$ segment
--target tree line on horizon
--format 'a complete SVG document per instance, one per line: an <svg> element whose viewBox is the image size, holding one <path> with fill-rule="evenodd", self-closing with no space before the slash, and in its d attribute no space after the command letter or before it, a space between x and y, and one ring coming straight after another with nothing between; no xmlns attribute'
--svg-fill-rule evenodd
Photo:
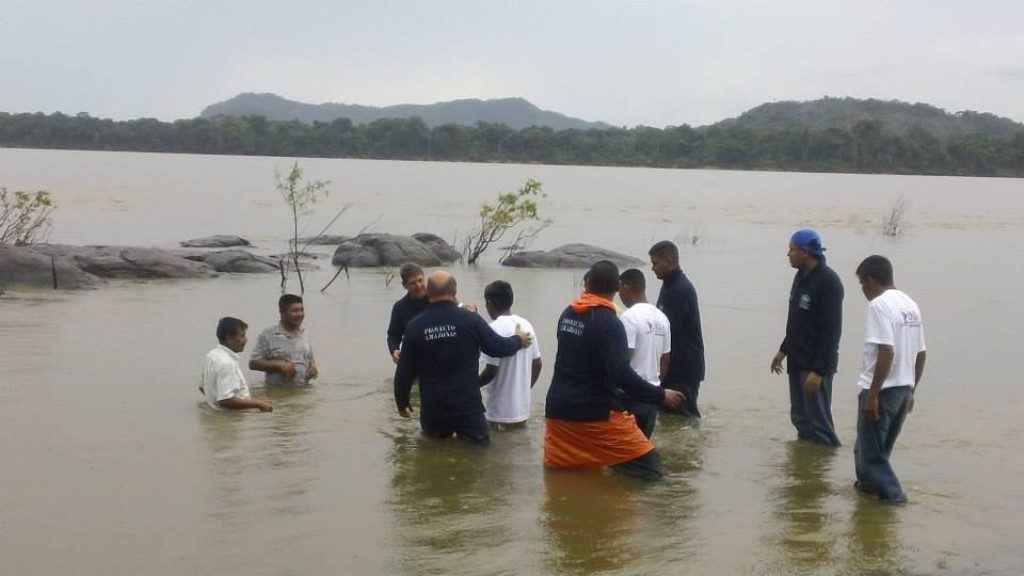
<svg viewBox="0 0 1024 576"><path fill-rule="evenodd" d="M451 124L429 128L420 118L382 119L360 126L344 118L328 122L272 121L260 116L198 118L164 122L154 119L117 121L81 114L0 114L0 147L306 157L457 161L753 170L1024 177L1024 129L1008 139L977 132L951 139L940 139L918 125L901 135L888 133L880 120L861 120L846 129L797 127L763 130L741 126L616 128L583 130L556 130L540 126L516 130L503 124L478 123L475 127Z"/></svg>

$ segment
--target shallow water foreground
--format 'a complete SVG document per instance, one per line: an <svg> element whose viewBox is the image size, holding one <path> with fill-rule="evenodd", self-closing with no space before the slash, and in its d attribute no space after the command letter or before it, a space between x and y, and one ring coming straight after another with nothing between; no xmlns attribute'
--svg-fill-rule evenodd
<svg viewBox="0 0 1024 576"><path fill-rule="evenodd" d="M321 364L322 381L307 390L268 390L277 407L270 415L216 413L203 407L195 387L203 353L212 346L215 318L231 314L249 321L251 335L275 321L276 277L231 275L205 281L118 283L87 293L17 292L0 297L0 560L3 574L894 574L1016 574L1024 571L1023 404L1016 371L1024 267L1013 251L1024 239L1024 183L1013 180L892 177L308 160L309 173L339 182L337 199L358 202L338 233L356 230L383 212L380 231L448 233L460 227L475 204L532 176L545 183L555 224L537 244L542 249L578 239L642 256L651 241L699 229L702 241L684 248L684 266L700 293L710 373L701 397L707 417L699 428L664 419L654 435L671 475L654 487L604 473L545 473L541 467L543 398L554 361L554 319L578 288L579 272L506 270L492 263L456 270L462 299L477 302L487 281L504 277L517 289L516 310L535 324L547 366L534 394L534 418L527 429L496 434L488 451L423 440L416 424L395 414L384 336L387 312L402 290L383 270L355 271L320 295L333 271L327 267L311 276L307 328ZM171 246L178 240L220 232L242 234L268 253L281 248L280 207L269 176L279 159L0 150L0 170L9 188L49 187L62 202L53 241ZM878 252L894 258L898 284L921 303L929 347L928 372L893 459L912 503L896 508L879 505L852 490L856 385L865 303L851 272L861 257ZM791 229L813 223L823 233L832 264L846 284L845 327L833 409L843 448L833 453L792 441L785 378L769 375L768 364L782 336L789 282L784 245ZM912 204L909 235L895 241L877 236L873 222L900 195Z"/></svg>

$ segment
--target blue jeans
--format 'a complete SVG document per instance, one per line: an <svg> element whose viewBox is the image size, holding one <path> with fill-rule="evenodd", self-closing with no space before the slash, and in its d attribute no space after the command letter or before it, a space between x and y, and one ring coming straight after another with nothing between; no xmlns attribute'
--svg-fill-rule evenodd
<svg viewBox="0 0 1024 576"><path fill-rule="evenodd" d="M908 385L880 390L878 404L879 420L867 419L862 412L869 394L869 390L861 390L858 399L858 433L854 451L855 457L856 475L860 489L875 494L882 500L901 503L907 499L889 461L893 448L909 409L913 388Z"/></svg>
<svg viewBox="0 0 1024 576"><path fill-rule="evenodd" d="M798 433L798 437L826 446L837 447L842 446L835 432L831 410L832 386L833 375L821 375L821 384L817 392L813 394L807 394L803 388L803 384L809 372L801 370L788 373L791 408L791 420Z"/></svg>

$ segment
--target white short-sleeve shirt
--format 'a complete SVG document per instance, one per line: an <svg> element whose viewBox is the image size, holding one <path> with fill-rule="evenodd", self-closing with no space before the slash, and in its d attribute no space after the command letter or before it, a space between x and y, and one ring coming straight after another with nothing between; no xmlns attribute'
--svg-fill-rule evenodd
<svg viewBox="0 0 1024 576"><path fill-rule="evenodd" d="M655 306L649 303L636 303L620 315L625 330L628 348L634 351L630 361L631 366L639 375L652 384L660 386L660 358L671 351L670 323L666 315Z"/></svg>
<svg viewBox="0 0 1024 576"><path fill-rule="evenodd" d="M917 304L906 294L896 289L889 289L871 301L868 306L866 324L866 334L863 346L863 371L859 378L859 386L864 389L870 389L877 361L879 344L893 346L894 357L892 367L881 388L915 385L915 366L917 354L926 349L921 313Z"/></svg>
<svg viewBox="0 0 1024 576"><path fill-rule="evenodd" d="M218 409L222 409L217 402L234 397L246 399L250 398L250 392L239 364L239 355L225 346L221 345L211 350L206 356L201 376L200 387L204 394L207 404Z"/></svg>
<svg viewBox="0 0 1024 576"><path fill-rule="evenodd" d="M514 335L518 324L523 331L533 334L533 342L528 348L520 350L512 356L501 358L494 358L481 353L481 360L485 363L497 367L497 373L493 381L482 389L485 393L485 416L488 421L499 423L515 423L527 420L530 414L532 366L533 360L541 358L539 343L532 325L522 317L513 314L498 317L489 325L499 335L505 337Z"/></svg>

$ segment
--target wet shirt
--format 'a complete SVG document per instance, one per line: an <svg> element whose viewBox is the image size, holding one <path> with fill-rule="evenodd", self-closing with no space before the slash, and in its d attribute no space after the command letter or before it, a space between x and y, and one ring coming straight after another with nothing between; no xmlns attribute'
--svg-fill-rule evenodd
<svg viewBox="0 0 1024 576"><path fill-rule="evenodd" d="M387 333L387 342L389 353L393 353L401 348L402 341L409 322L411 320L426 309L429 303L426 298L416 300L407 295L399 300L393 305Z"/></svg>
<svg viewBox="0 0 1024 576"><path fill-rule="evenodd" d="M820 375L830 375L836 373L838 362L838 351L842 328L842 305L844 290L841 280L835 272L824 264L820 264L808 273L797 271L790 291L786 336L779 349L788 357L787 370L791 373L812 371Z"/></svg>
<svg viewBox="0 0 1024 576"><path fill-rule="evenodd" d="M400 360L395 375L395 395L397 407L401 410L409 406L411 388L415 379L419 379L421 406L421 419L444 418L484 413L480 390L478 369L481 351L492 357L505 357L515 355L521 349L521 342L517 336L501 337L477 314L461 309L453 302L437 302L428 306L424 311L411 320L406 328Z"/></svg>
<svg viewBox="0 0 1024 576"><path fill-rule="evenodd" d="M216 409L221 409L219 401L225 400L235 397L246 399L250 397L250 392L239 364L239 355L224 345L220 345L207 353L202 371L199 388L204 395L207 404Z"/></svg>
<svg viewBox="0 0 1024 576"><path fill-rule="evenodd" d="M277 324L261 332L258 338L256 346L252 354L252 359L269 360L275 360L282 359L291 362L295 368L295 374L290 378L280 373L274 372L265 372L265 383L269 385L292 386L300 386L308 384L308 370L310 365L314 360L313 350L305 337L304 331L301 327L297 335L289 334L281 325Z"/></svg>
<svg viewBox="0 0 1024 576"><path fill-rule="evenodd" d="M701 383L705 377L705 368L704 347L698 301L695 289L684 273L677 268L663 281L656 306L670 319L671 353L668 371L665 377L665 383Z"/></svg>
<svg viewBox="0 0 1024 576"><path fill-rule="evenodd" d="M612 410L623 410L619 396L620 389L641 402L660 404L664 398L664 391L659 387L651 385L634 371L630 366L625 329L613 311L605 307L594 307L578 315L571 306L565 309L558 320L557 333L558 345L552 381L546 397L545 414L547 418L584 422L607 421Z"/></svg>

